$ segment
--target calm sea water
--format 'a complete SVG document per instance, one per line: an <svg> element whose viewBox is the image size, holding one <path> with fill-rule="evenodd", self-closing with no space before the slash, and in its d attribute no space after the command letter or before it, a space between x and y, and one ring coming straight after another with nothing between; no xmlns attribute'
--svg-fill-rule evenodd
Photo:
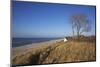
<svg viewBox="0 0 100 67"><path fill-rule="evenodd" d="M43 42L51 40L57 39L59 38L12 38L12 47L16 47L23 46L28 44L35 43Z"/></svg>

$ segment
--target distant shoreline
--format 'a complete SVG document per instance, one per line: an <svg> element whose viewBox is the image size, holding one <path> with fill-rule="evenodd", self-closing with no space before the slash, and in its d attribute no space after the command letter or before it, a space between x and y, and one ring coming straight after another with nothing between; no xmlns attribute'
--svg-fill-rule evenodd
<svg viewBox="0 0 100 67"><path fill-rule="evenodd" d="M54 43L64 40L62 39L54 39L56 40L52 40L43 42L37 43L33 43L21 46L17 47L12 47L12 55L15 55L17 53L15 52L21 53L25 51L34 47L42 46L45 45L49 45L56 44Z"/></svg>
<svg viewBox="0 0 100 67"><path fill-rule="evenodd" d="M31 44L35 43L39 43L46 42L48 41L62 39L60 38L13 38L12 41L12 48L19 47Z"/></svg>
<svg viewBox="0 0 100 67"><path fill-rule="evenodd" d="M21 46L15 47L11 47L14 48L24 47L37 46L41 44L50 43L50 44L55 43L58 41L64 40L62 39L57 39L53 40L45 41L37 43L32 43Z"/></svg>

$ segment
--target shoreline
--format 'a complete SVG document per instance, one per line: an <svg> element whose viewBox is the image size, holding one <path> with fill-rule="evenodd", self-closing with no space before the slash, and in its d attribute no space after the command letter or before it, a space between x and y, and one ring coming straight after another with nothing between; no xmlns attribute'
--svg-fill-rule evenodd
<svg viewBox="0 0 100 67"><path fill-rule="evenodd" d="M12 47L11 52L12 52L12 56L16 55L17 53L21 53L25 52L30 49L33 48L35 48L36 46L36 48L40 46L51 45L63 40L64 39L54 39L56 40L52 40L43 42L37 43L33 43L21 46L17 47Z"/></svg>

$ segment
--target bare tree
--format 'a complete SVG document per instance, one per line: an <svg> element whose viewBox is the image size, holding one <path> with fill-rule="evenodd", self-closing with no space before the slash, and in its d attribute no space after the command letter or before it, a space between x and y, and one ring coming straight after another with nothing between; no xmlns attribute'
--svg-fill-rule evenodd
<svg viewBox="0 0 100 67"><path fill-rule="evenodd" d="M72 25L73 37L76 31L77 37L79 40L79 36L84 32L89 32L91 28L90 27L90 22L86 15L82 13L77 13L79 14L75 14L70 17L70 20Z"/></svg>
<svg viewBox="0 0 100 67"><path fill-rule="evenodd" d="M74 22L71 16L71 22L72 26L73 38L74 36L74 25L75 27Z"/></svg>

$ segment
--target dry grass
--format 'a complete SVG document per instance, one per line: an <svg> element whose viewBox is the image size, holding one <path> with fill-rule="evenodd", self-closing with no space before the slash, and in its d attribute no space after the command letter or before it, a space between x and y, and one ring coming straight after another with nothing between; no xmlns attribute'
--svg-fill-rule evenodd
<svg viewBox="0 0 100 67"><path fill-rule="evenodd" d="M95 53L96 51L95 42L81 41L83 42L79 41L81 42L75 41L69 41L65 43L63 41L59 41L61 42L58 42L54 44L50 45L45 45L47 44L40 46L34 47L30 49L23 53L15 54L17 55L13 58L12 59L12 64L15 65L26 65L39 64L43 64L56 63L71 62L86 61L95 61L96 59L96 53Z"/></svg>
<svg viewBox="0 0 100 67"><path fill-rule="evenodd" d="M95 60L95 45L93 43L79 42L73 42L75 43L70 42L68 43L60 43L64 45L59 46L49 54L49 55L43 63L45 64L46 63L59 63L68 62L83 61L91 61Z"/></svg>

